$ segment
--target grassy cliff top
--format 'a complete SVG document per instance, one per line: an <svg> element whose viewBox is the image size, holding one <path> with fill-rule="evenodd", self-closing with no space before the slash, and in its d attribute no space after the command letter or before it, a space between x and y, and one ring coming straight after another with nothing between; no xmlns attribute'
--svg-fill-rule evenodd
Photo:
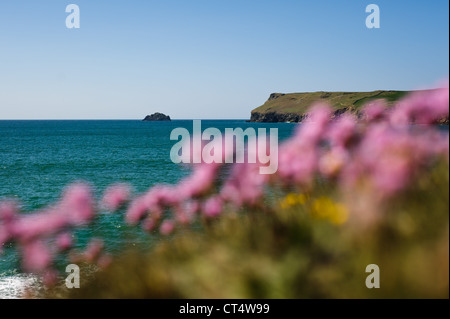
<svg viewBox="0 0 450 319"><path fill-rule="evenodd" d="M324 92L322 91L310 93L294 93L288 94L276 93L272 93L267 101L261 106L253 110L252 112L264 113L271 112L304 114L308 110L310 106L316 102L324 102L336 109L348 108L350 110L356 110L369 101L379 99L385 99L388 103L388 105L404 96L409 92L405 91L389 91L377 90L379 91L367 92Z"/></svg>

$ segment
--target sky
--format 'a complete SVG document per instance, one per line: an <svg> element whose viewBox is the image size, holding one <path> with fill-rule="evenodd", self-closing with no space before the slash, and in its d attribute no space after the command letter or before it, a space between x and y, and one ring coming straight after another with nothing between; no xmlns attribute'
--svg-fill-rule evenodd
<svg viewBox="0 0 450 319"><path fill-rule="evenodd" d="M175 119L248 119L252 109L264 103L272 92L286 93L322 91L369 91L381 89L409 90L433 87L449 75L449 2L445 0L318 0L314 1L292 0L94 0L0 0L0 119L141 119L148 114L161 111ZM373 3L380 7L380 29L366 28L366 6ZM66 7L71 3L80 7L80 29L66 28Z"/></svg>

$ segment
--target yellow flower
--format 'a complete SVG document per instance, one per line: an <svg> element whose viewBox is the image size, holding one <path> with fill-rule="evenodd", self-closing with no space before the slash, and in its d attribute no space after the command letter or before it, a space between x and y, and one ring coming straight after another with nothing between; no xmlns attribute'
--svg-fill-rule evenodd
<svg viewBox="0 0 450 319"><path fill-rule="evenodd" d="M300 205L304 205L306 202L308 198L305 194L289 193L280 203L281 208L284 209L288 209L295 206Z"/></svg>
<svg viewBox="0 0 450 319"><path fill-rule="evenodd" d="M320 197L313 202L312 207L312 212L313 216L319 219L325 219L336 225L340 225L346 222L348 218L348 211L345 205L341 203L337 203L326 197Z"/></svg>

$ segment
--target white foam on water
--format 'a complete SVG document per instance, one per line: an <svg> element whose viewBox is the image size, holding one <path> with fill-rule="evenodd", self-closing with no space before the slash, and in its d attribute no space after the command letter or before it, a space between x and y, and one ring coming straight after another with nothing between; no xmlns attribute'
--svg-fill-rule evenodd
<svg viewBox="0 0 450 319"><path fill-rule="evenodd" d="M37 276L26 274L17 274L4 276L0 274L0 299L19 299L23 298L26 292L27 288L36 288L41 286L41 281Z"/></svg>

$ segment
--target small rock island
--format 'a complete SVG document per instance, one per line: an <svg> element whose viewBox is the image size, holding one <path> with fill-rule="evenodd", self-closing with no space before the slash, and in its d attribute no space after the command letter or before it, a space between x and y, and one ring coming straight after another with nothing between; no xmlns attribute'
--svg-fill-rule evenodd
<svg viewBox="0 0 450 319"><path fill-rule="evenodd" d="M158 112L151 115L147 115L143 120L144 121L171 121L171 120L170 116L168 116L162 113L161 113Z"/></svg>

